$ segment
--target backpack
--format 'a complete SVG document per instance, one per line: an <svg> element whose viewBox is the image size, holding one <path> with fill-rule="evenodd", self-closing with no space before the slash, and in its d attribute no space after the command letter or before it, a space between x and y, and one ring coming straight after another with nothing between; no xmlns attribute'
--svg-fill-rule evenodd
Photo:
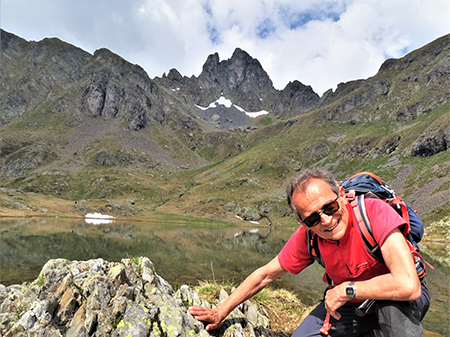
<svg viewBox="0 0 450 337"><path fill-rule="evenodd" d="M369 172L360 172L350 177L341 184L346 193L346 197L352 208L360 230L367 251L378 261L384 262L381 252L381 249L374 238L371 226L366 211L364 200L366 198L377 198L384 201L395 209L399 215L403 217L407 224L402 232L409 244L415 263L418 276L422 283L425 277L425 262L419 254L419 249L418 244L421 240L424 233L424 228L423 223L415 211L402 200L389 186L373 173ZM306 231L307 236L308 252L311 257L324 267L325 265L319 250L317 235L310 230ZM325 273L324 280L331 284L329 277ZM427 263L432 269L434 268Z"/></svg>

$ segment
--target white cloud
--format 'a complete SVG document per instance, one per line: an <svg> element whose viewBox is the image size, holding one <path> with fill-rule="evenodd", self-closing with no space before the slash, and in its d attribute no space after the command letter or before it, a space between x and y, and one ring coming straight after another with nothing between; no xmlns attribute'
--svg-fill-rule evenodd
<svg viewBox="0 0 450 337"><path fill-rule="evenodd" d="M311 87L320 94L341 82L368 77L375 74L385 59L389 57L399 57L449 32L450 2L446 0L302 0L136 0L132 1L112 0L83 1L71 0L62 1L52 0L27 1L23 0L1 0L1 25L3 29L29 40L39 40L45 37L57 37L93 53L96 49L104 47L141 66L148 72L150 77L160 76L173 67L185 76L198 75L208 55L218 51L221 60L229 58L236 47L240 47L259 60L278 89L282 89L289 81L298 80Z"/></svg>

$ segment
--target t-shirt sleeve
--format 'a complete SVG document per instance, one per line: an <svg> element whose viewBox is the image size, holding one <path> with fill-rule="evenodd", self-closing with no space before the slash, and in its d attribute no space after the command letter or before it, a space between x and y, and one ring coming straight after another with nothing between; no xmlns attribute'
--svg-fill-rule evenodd
<svg viewBox="0 0 450 337"><path fill-rule="evenodd" d="M381 247L385 240L388 235L396 228L406 225L406 221L389 205L385 202L381 200L377 199L366 198L365 201L367 214L369 218L374 236L375 239L379 246ZM402 231L402 228L399 229Z"/></svg>
<svg viewBox="0 0 450 337"><path fill-rule="evenodd" d="M306 230L304 226L300 226L289 239L278 255L278 259L281 266L289 272L293 274L297 274L299 273L310 264L314 261L309 255L307 248L306 235Z"/></svg>

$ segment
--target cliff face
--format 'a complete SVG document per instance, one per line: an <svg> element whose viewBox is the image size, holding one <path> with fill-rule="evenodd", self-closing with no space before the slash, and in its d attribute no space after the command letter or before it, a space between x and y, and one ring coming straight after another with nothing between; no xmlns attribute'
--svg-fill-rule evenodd
<svg viewBox="0 0 450 337"><path fill-rule="evenodd" d="M119 56L105 49L98 50L92 55L57 39L45 39L39 42L26 42L15 36L2 31L2 63L4 70L1 75L2 84L0 88L2 95L1 103L0 126L5 125L38 109L52 109L56 113L62 113L72 118L72 124L76 123L75 119L82 114L92 117L115 118L125 118L129 130L139 130L149 125L150 121L161 121L164 117L158 115L157 109L151 110L152 83L143 69L127 62Z"/></svg>
<svg viewBox="0 0 450 337"><path fill-rule="evenodd" d="M210 336L202 323L194 319L188 312L189 306L198 305L212 307L210 304L200 299L197 293L185 285L175 292L170 285L155 272L152 262L148 258L142 257L134 260L125 259L118 263L105 261L101 259L85 261L50 260L44 266L37 280L29 285L0 286L0 332L4 337L21 336L98 336L200 336L205 337ZM251 303L247 301L232 312L226 320L221 328L214 332L214 336L220 335L233 336L288 336L283 333L275 333L268 329L269 323L267 318L258 313ZM224 293L221 299L228 295Z"/></svg>

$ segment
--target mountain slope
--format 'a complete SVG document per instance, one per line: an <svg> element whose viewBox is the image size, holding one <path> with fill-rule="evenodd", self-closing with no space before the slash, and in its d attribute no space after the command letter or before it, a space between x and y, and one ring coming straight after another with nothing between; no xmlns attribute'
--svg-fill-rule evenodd
<svg viewBox="0 0 450 337"><path fill-rule="evenodd" d="M282 224L291 223L282 187L288 178L302 167L316 166L329 168L340 179L359 170L373 170L405 196L412 206L432 217L442 217L449 214L449 158L450 136L449 117L450 35L445 36L399 59L385 61L376 76L339 84L334 92L330 90L320 97L311 88L297 81L291 82L281 91L274 89L271 80L258 61L237 47L230 60L220 61L218 54L209 55L200 75L189 78L172 69L160 78L150 79L142 68L105 49L98 50L92 55L57 39L29 42L2 30L2 55L0 67L0 171L3 198L0 202L3 207L26 204L12 189L60 198L68 201L90 199L89 207L69 206L70 212L82 215L88 209L101 209L119 214L141 216L155 210L235 221L235 214L244 219ZM125 200L132 200L140 206L131 212L123 212ZM265 112L253 119L248 112Z"/></svg>

